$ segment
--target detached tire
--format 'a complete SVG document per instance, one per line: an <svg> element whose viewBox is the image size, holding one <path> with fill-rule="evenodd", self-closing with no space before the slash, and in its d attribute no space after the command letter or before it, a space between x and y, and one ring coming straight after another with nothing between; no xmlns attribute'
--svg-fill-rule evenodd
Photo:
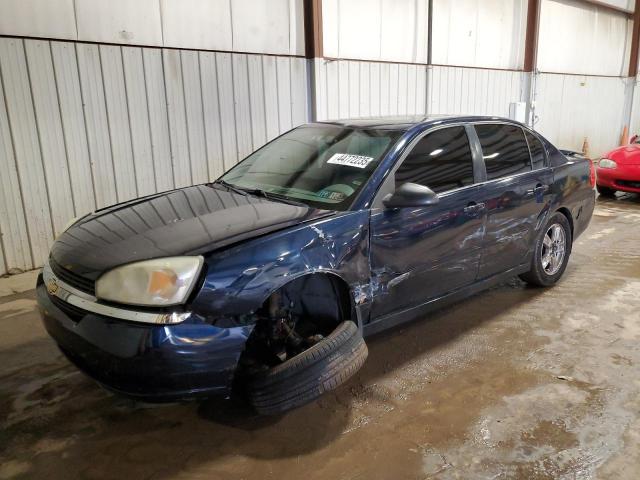
<svg viewBox="0 0 640 480"><path fill-rule="evenodd" d="M521 279L534 286L547 287L554 285L562 276L568 263L572 247L572 233L568 219L561 213L557 212L548 220L537 239L531 265L531 270L519 276Z"/></svg>
<svg viewBox="0 0 640 480"><path fill-rule="evenodd" d="M344 321L331 334L307 350L284 362L266 371L255 375L249 379L246 385L249 402L260 415L277 415L306 404L316 399L326 392L334 389L345 382L361 368L368 355L368 350L355 322Z"/></svg>

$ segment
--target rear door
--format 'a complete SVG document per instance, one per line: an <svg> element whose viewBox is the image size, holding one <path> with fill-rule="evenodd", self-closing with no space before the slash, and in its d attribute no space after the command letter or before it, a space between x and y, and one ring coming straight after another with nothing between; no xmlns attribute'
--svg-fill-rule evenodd
<svg viewBox="0 0 640 480"><path fill-rule="evenodd" d="M479 151L474 154L470 143L466 126L453 126L433 131L415 141L397 167L387 179L380 192L371 215L371 256L372 282L377 290L372 307L372 319L414 307L474 282L479 264L485 216L480 200L481 185L478 185L478 172L482 167ZM439 203L433 206L387 209L379 203L380 198L406 182L416 183L427 186L439 194Z"/></svg>
<svg viewBox="0 0 640 480"><path fill-rule="evenodd" d="M482 257L480 263L478 279L483 279L529 262L531 250L536 235L550 202L550 187L553 180L552 171L546 167L546 156L542 145L536 136L516 125L500 123L475 124L486 170L486 181L483 186L482 196L487 209L487 220Z"/></svg>

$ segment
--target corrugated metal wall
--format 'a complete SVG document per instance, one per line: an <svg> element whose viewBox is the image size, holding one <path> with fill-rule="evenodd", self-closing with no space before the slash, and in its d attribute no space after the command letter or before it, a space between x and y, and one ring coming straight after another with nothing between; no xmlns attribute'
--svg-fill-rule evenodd
<svg viewBox="0 0 640 480"><path fill-rule="evenodd" d="M468 68L432 66L429 70L428 113L439 114L460 114L491 115L509 117L509 103L518 102L522 100L524 82L526 74L522 72Z"/></svg>
<svg viewBox="0 0 640 480"><path fill-rule="evenodd" d="M113 203L177 187L205 182L216 178L226 169L274 136L308 120L307 62L304 58L238 54L5 38L0 38L0 258L0 274L15 268L28 269L41 265L53 239L73 217Z"/></svg>
<svg viewBox="0 0 640 480"><path fill-rule="evenodd" d="M315 99L318 120L379 116L424 114L426 106L425 97L427 89L426 66L416 65L361 61L315 59L315 78L316 92Z"/></svg>
<svg viewBox="0 0 640 480"><path fill-rule="evenodd" d="M526 74L522 72L455 67L450 67L357 61L316 59L315 77L316 85L316 107L319 120L394 115L447 114L467 114L509 116L509 103L521 101Z"/></svg>
<svg viewBox="0 0 640 480"><path fill-rule="evenodd" d="M640 86L635 79L628 80L635 83L635 88L633 92L633 95L631 111L631 118L630 122L629 131L630 136L636 135L640 135L640 91L638 90Z"/></svg>
<svg viewBox="0 0 640 480"><path fill-rule="evenodd" d="M629 80L620 78L553 74L540 74L537 79L535 115L539 118L534 127L560 148L566 148L581 151L586 137L589 143L589 154L595 158L618 145L624 124L623 113L626 84Z"/></svg>

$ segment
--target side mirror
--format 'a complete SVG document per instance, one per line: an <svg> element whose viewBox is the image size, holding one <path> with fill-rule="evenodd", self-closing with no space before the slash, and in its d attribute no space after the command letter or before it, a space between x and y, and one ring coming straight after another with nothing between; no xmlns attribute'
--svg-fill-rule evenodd
<svg viewBox="0 0 640 480"><path fill-rule="evenodd" d="M438 204L439 200L438 195L429 188L425 186L413 183L404 183L392 194L387 195L383 200L383 204L388 208L422 207Z"/></svg>

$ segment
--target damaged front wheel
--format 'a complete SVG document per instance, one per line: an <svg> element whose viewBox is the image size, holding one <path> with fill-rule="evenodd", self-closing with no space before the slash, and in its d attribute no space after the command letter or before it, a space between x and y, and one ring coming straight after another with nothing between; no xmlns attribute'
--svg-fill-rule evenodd
<svg viewBox="0 0 640 480"><path fill-rule="evenodd" d="M280 414L308 403L316 399L326 392L334 389L345 382L360 369L368 355L367 347L361 334L355 323L351 321L343 321L328 336L322 339L306 350L279 364L266 370L254 374L247 379L246 386L249 401L258 413L266 415Z"/></svg>

